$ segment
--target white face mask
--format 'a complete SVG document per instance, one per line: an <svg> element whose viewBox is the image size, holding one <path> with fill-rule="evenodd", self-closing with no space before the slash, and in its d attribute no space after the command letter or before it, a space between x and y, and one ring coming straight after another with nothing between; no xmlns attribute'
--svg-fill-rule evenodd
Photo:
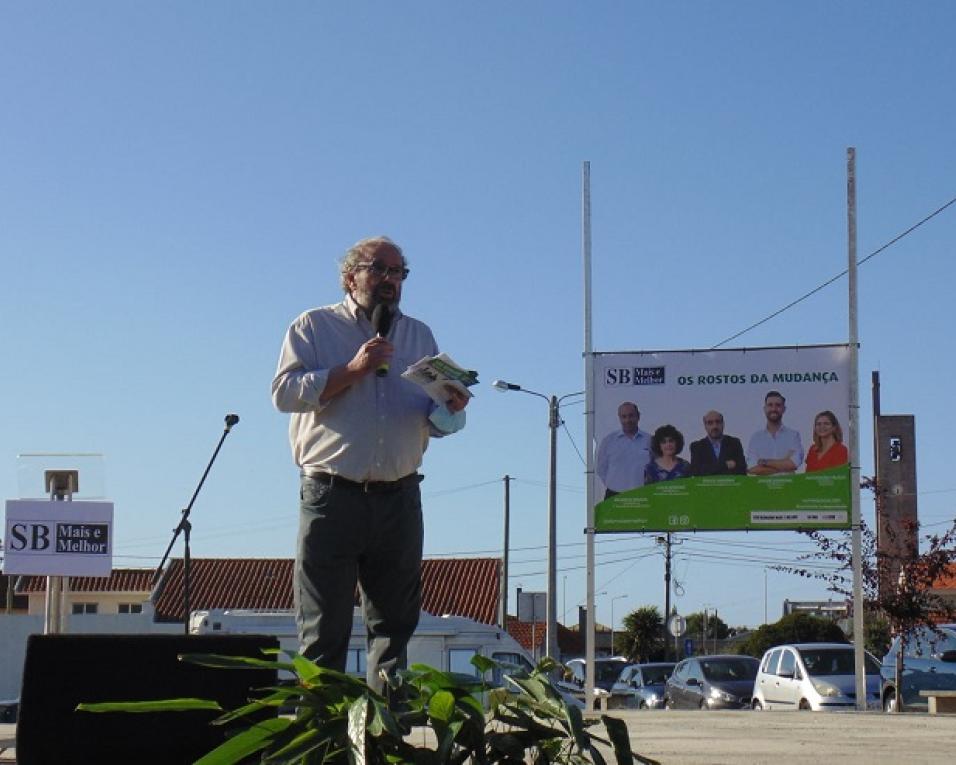
<svg viewBox="0 0 956 765"><path fill-rule="evenodd" d="M436 407L429 417L429 419L436 429L445 434L452 434L462 429L465 425L465 414L464 410L453 413L448 410L444 405Z"/></svg>

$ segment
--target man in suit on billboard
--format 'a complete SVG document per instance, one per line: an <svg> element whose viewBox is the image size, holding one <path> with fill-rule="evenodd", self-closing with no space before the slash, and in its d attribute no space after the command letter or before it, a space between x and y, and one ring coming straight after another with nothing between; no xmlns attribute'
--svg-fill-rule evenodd
<svg viewBox="0 0 956 765"><path fill-rule="evenodd" d="M747 466L741 441L735 437L724 434L724 419L722 413L711 410L704 415L703 421L706 437L692 443L690 449L692 475L699 476L705 475L746 474Z"/></svg>

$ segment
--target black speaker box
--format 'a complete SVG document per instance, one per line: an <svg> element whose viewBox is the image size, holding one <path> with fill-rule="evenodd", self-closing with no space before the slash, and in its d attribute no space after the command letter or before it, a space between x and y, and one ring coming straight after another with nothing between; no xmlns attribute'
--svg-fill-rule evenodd
<svg viewBox="0 0 956 765"><path fill-rule="evenodd" d="M261 688L277 684L274 669L222 669L202 667L177 660L180 653L205 653L262 658L261 649L279 647L274 636L245 635L31 635L28 640L23 675L16 740L16 757L18 765L59 765L63 763L89 763L93 765L112 763L161 763L168 765L190 764L223 742L236 728L208 724L220 714L212 711L145 713L91 713L74 711L80 702L131 701L183 698L215 699L226 711L243 705Z"/></svg>

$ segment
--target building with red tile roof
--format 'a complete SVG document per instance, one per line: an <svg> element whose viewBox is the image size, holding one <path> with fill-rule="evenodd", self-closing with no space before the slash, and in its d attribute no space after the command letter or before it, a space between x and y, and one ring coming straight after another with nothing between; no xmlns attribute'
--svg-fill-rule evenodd
<svg viewBox="0 0 956 765"><path fill-rule="evenodd" d="M294 560L287 558L199 558L190 560L190 606L192 610L219 608L270 610L293 608L292 579ZM495 558L457 558L453 559L425 559L422 564L423 610L435 615L447 614L467 617L484 624L496 624L498 615L500 560ZM183 599L184 569L182 559L171 559L155 587L151 584L154 572L150 569L115 569L110 577L70 577L69 602L109 601L112 605L97 610L102 613L116 612L116 603L133 600L151 604L158 622L184 622L185 604ZM30 613L42 613L46 577L23 576L15 592L30 597Z"/></svg>

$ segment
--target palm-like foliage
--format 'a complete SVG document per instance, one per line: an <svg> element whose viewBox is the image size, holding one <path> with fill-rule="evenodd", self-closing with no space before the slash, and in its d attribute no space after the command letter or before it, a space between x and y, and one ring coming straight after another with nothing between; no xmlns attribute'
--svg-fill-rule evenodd
<svg viewBox="0 0 956 765"><path fill-rule="evenodd" d="M556 663L546 658L531 672L516 672L505 677L510 687L490 688L478 679L456 675L418 664L390 679L385 698L354 677L319 667L301 656L290 654L290 661L206 655L185 655L181 659L206 666L227 667L268 667L295 673L295 683L264 689L266 695L219 717L213 724L224 725L261 714L265 710L292 710L290 714L252 723L199 760L195 765L228 765L251 761L289 765L347 764L360 765L499 763L606 764L597 744L602 744L620 765L655 762L632 752L626 727L623 721L602 715L606 739L588 731L598 720L585 720L579 708L567 704L547 678ZM77 709L94 712L175 711L202 708L219 708L217 703L193 698L164 701L108 704L81 704ZM432 745L415 746L412 728L429 727L435 736ZM480 655L471 661L481 675L502 666Z"/></svg>

